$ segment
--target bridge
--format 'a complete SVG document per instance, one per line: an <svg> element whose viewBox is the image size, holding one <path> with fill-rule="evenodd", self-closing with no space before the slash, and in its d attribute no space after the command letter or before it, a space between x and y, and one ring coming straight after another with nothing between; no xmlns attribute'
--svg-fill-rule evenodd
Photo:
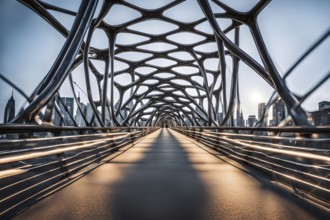
<svg viewBox="0 0 330 220"><path fill-rule="evenodd" d="M20 0L11 4L21 4L36 14L65 39L47 72L31 85L20 85L17 79L1 73L0 80L26 100L16 114L14 92L5 108L4 123L0 125L0 219L249 219L330 219L330 103L319 99L319 111L307 111L309 101L319 97L326 97L330 73L317 73L319 69L329 71L328 61L320 65L321 55L315 59L308 59L328 45L330 30L328 25L313 40L287 69L284 73L270 52L271 45L265 39L261 16L272 5L272 1L264 0L241 4L215 0L140 1L84 0L78 3L50 3L39 0ZM251 115L245 124L243 112L249 112L245 94L260 84L269 92L268 102L258 104L258 118ZM290 79L301 80L303 72L308 72L308 88L301 93L292 86ZM313 79L305 63L316 62ZM73 21L70 25L64 17L70 17Z"/></svg>

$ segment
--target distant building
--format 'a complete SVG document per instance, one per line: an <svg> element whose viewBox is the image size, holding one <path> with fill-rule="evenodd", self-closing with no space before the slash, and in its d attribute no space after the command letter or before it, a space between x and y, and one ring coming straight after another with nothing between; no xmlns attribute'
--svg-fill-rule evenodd
<svg viewBox="0 0 330 220"><path fill-rule="evenodd" d="M266 103L258 103L258 120L260 121L264 112L266 108ZM268 119L268 115L266 111L262 125L263 126L267 126Z"/></svg>
<svg viewBox="0 0 330 220"><path fill-rule="evenodd" d="M277 100L273 105L273 121L272 125L275 126L277 126L280 122L284 120L286 116L286 108L284 102L280 99L281 100Z"/></svg>
<svg viewBox="0 0 330 220"><path fill-rule="evenodd" d="M237 117L236 115L237 119L236 120L238 128L239 127L244 127L245 126L245 122L243 116L242 109L240 113L237 113Z"/></svg>
<svg viewBox="0 0 330 220"><path fill-rule="evenodd" d="M330 107L330 102L328 101L321 101L323 102L319 102L318 106L319 104L319 110L329 109Z"/></svg>
<svg viewBox="0 0 330 220"><path fill-rule="evenodd" d="M13 97L13 92L11 97L8 101L5 108L4 117L4 123L9 123L15 116L15 101Z"/></svg>
<svg viewBox="0 0 330 220"><path fill-rule="evenodd" d="M255 115L249 115L248 119L247 120L247 126L250 127L254 127L255 125L258 121L259 120L257 120Z"/></svg>
<svg viewBox="0 0 330 220"><path fill-rule="evenodd" d="M221 112L218 113L218 119L220 124L222 122L224 118L223 117L223 113Z"/></svg>
<svg viewBox="0 0 330 220"><path fill-rule="evenodd" d="M60 110L60 112L64 120L64 124L68 126L70 126L74 125L74 124L69 114L71 114L71 116L73 116L74 106L74 98L70 97L63 97L62 98L61 97L62 103L59 99L57 103L58 103ZM55 112L54 124L57 125L63 125L63 122L57 112ZM62 101L63 102L69 111L66 111L64 105L63 107Z"/></svg>
<svg viewBox="0 0 330 220"><path fill-rule="evenodd" d="M258 103L258 120L260 120L262 116L264 111L266 108L266 103Z"/></svg>
<svg viewBox="0 0 330 220"><path fill-rule="evenodd" d="M80 101L80 97L78 97L78 104L81 110L81 112L78 107L76 111L76 113L75 120L78 126L81 127L85 127L86 125L85 121L83 117L84 116L86 116L87 106L87 105L81 102Z"/></svg>
<svg viewBox="0 0 330 220"><path fill-rule="evenodd" d="M260 121L264 112L266 108L266 103L259 103L258 106L258 120ZM265 112L265 115L263 121L262 126L267 126L268 122L268 112Z"/></svg>
<svg viewBox="0 0 330 220"><path fill-rule="evenodd" d="M326 101L324 101L319 103L319 110L317 111L311 112L312 120L313 124L317 126L320 125L330 125L330 102Z"/></svg>
<svg viewBox="0 0 330 220"><path fill-rule="evenodd" d="M95 119L94 112L92 107L90 103L87 103L86 110L86 115L85 115L88 122L90 122L92 121L93 118L95 123L96 122L98 121L96 120Z"/></svg>
<svg viewBox="0 0 330 220"><path fill-rule="evenodd" d="M222 112L218 112L217 118L218 116L218 122L221 123L222 122L224 118L223 117L223 113Z"/></svg>

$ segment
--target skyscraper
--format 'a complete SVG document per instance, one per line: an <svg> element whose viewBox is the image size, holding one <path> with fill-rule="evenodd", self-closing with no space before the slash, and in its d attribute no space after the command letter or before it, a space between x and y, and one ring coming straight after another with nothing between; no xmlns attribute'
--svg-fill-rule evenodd
<svg viewBox="0 0 330 220"><path fill-rule="evenodd" d="M245 125L243 115L242 109L239 114L238 113L236 117L237 122L237 126L240 127L244 127Z"/></svg>
<svg viewBox="0 0 330 220"><path fill-rule="evenodd" d="M323 101L318 103L319 107L319 110L330 109L330 102L328 101Z"/></svg>
<svg viewBox="0 0 330 220"><path fill-rule="evenodd" d="M277 100L273 105L273 125L276 126L283 120L285 119L286 115L286 108L283 101L280 99L281 100Z"/></svg>
<svg viewBox="0 0 330 220"><path fill-rule="evenodd" d="M223 113L221 112L218 113L218 118L220 124L223 120Z"/></svg>
<svg viewBox="0 0 330 220"><path fill-rule="evenodd" d="M74 105L74 99L71 97L61 97L62 103L59 99L58 102L58 103L60 110L60 112L64 119L65 124L70 126L74 124L69 114L71 114L73 117ZM61 123L61 119L59 115L56 113L55 112L54 124L56 125L60 125L64 122ZM66 111L64 105L63 107L62 101L66 106L68 110L68 112Z"/></svg>
<svg viewBox="0 0 330 220"><path fill-rule="evenodd" d="M319 103L319 110L317 111L311 112L312 120L314 125L318 126L319 125L330 125L330 102L328 101L323 101Z"/></svg>
<svg viewBox="0 0 330 220"><path fill-rule="evenodd" d="M75 119L77 124L79 127L83 127L86 126L86 123L83 117L86 116L87 106L83 103L80 101L80 94L78 97L78 104L81 110L81 112L77 107Z"/></svg>
<svg viewBox="0 0 330 220"><path fill-rule="evenodd" d="M262 117L264 110L265 112L266 107L266 103L262 102L264 103L258 103L258 120L260 121ZM266 112L262 125L263 126L267 126L268 116L267 112Z"/></svg>
<svg viewBox="0 0 330 220"><path fill-rule="evenodd" d="M4 117L4 123L9 123L15 116L15 101L13 97L13 92L11 97L8 101L5 108Z"/></svg>
<svg viewBox="0 0 330 220"><path fill-rule="evenodd" d="M258 121L259 120L257 120L255 115L249 115L248 119L247 120L247 126L250 127L254 127Z"/></svg>

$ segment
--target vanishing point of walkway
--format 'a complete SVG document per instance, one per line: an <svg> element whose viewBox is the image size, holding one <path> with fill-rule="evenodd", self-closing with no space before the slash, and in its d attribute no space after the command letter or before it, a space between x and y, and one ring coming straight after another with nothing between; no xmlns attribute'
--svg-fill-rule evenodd
<svg viewBox="0 0 330 220"><path fill-rule="evenodd" d="M221 155L170 129L160 129L146 137L133 147L123 149L115 154L109 162L101 166L67 187L49 196L14 218L17 219L121 219L168 220L177 219L188 220L197 219L329 219L329 212L315 206L296 196L256 171L238 164Z"/></svg>

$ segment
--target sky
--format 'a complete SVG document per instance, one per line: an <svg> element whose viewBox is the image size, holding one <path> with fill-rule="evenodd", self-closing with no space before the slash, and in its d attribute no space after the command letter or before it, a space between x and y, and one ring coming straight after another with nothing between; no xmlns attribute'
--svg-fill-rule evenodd
<svg viewBox="0 0 330 220"><path fill-rule="evenodd" d="M9 79L22 89L26 94L30 95L34 89L50 69L60 51L65 39L39 16L17 1L9 0L0 0L0 73ZM281 74L285 73L307 48L317 40L324 32L330 28L330 0L274 0L262 11L258 18L259 25L266 44L275 63ZM317 49L287 78L287 86L298 95L304 94L330 70L329 58L330 44L329 38ZM245 119L248 115L257 114L257 104L268 100L273 91L262 79L241 61L239 77L241 99ZM189 0L176 9L165 12L165 16L175 17L180 20L187 21L203 16L198 4L194 0ZM303 106L307 111L317 110L317 103L324 100L330 101L330 80L321 87L307 100ZM110 23L115 24L124 22L140 15L133 10L125 10L117 6L110 11L112 16L106 17ZM249 31L246 27L241 27L241 48L259 61L258 54ZM0 123L3 123L3 115L5 106L12 93L12 88L0 80ZM244 11L257 2L253 0L246 1L231 0L224 1L236 9ZM80 67L75 70L75 80L82 89L81 96L83 102L87 102L87 97L83 95L84 86L83 69ZM49 0L45 2L63 5L68 9L77 10L80 1ZM93 37L93 44L102 49L107 45L104 33L100 32ZM150 31L161 31L167 28L166 23L162 26L141 24L140 26L132 26L132 29L146 28ZM161 2L169 2L152 0L148 1L128 0L132 3L140 4L151 9ZM14 90L14 97L16 101L16 112L26 104L24 98ZM68 29L72 25L73 17L63 16L54 12ZM63 96L73 96L66 81L59 92ZM123 35L116 40L122 43L135 40ZM115 69L125 68L125 64L116 61ZM210 68L217 65L215 60L210 60L208 64ZM206 25L203 30L207 31L211 29ZM124 76L120 79L123 83L126 80ZM175 10L185 11L185 13L179 13ZM102 68L102 64L98 64L99 68ZM134 57L134 54L126 56ZM120 9L124 13L119 13Z"/></svg>

